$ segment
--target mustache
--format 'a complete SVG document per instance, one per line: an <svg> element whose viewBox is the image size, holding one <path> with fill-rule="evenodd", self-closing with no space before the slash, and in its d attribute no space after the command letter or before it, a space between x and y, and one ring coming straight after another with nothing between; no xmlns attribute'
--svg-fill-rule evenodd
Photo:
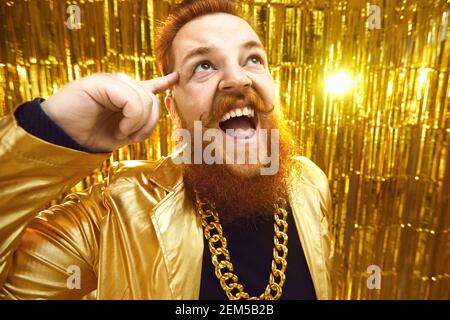
<svg viewBox="0 0 450 320"><path fill-rule="evenodd" d="M268 114L273 111L275 106L272 103L269 108L265 105L264 101L258 93L253 89L254 88L249 87L235 92L229 92L223 93L221 92L215 96L211 112L205 117L202 121L205 127L214 127L226 113L233 109L235 105L239 102L246 101L246 105L251 106L255 110L256 114L261 115Z"/></svg>

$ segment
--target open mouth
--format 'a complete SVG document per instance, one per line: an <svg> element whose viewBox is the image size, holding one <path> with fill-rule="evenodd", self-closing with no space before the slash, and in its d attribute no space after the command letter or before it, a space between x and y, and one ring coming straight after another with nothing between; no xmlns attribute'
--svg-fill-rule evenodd
<svg viewBox="0 0 450 320"><path fill-rule="evenodd" d="M223 131L228 135L233 137L236 139L248 139L254 136L257 126L257 121L255 116L255 112L253 108L249 106L247 106L240 108L236 108L226 113L221 119L219 123L219 128Z"/></svg>

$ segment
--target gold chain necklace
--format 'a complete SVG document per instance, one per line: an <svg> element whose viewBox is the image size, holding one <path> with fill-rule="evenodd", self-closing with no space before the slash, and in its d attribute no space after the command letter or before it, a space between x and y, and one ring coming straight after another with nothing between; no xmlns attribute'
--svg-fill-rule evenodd
<svg viewBox="0 0 450 320"><path fill-rule="evenodd" d="M287 257L288 251L287 246L288 238L287 231L288 225L287 220L286 199L280 198L278 202L274 204L274 240L273 257L269 279L269 283L263 293L256 297L248 294L245 290L243 285L239 283L239 278L234 272L234 268L230 258L230 253L227 248L227 241L223 234L218 214L215 209L206 199L202 199L196 191L196 209L202 220L202 225L204 229L204 235L208 243L212 258L212 262L215 268L215 275L219 279L221 286L230 300L246 299L251 300L276 300L280 298L282 294L282 288L285 281L285 273L287 266Z"/></svg>

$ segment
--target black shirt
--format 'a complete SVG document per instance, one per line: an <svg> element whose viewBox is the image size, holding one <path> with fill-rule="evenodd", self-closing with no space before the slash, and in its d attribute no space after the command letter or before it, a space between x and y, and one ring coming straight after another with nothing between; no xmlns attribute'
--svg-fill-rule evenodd
<svg viewBox="0 0 450 320"><path fill-rule="evenodd" d="M239 221L230 225L223 225L222 227L234 269L234 273L239 277L239 282L251 296L258 296L263 293L269 282L269 275L271 271L271 262L273 257L274 239L274 217L269 214L269 218L254 219L250 221ZM281 299L292 300L311 300L316 299L314 288L310 274L300 242L292 213L289 210L288 219L288 248L286 278L282 291ZM208 245L205 238L201 278L200 299L227 299L225 292L221 287L219 280L216 276Z"/></svg>
<svg viewBox="0 0 450 320"><path fill-rule="evenodd" d="M269 282L269 275L271 271L271 262L273 257L274 237L273 215L267 215L272 218L246 220L223 226L223 233L226 239L232 262L235 270L235 274L239 277L239 281L250 295L257 296L263 292ZM289 211L288 218L288 248L286 278L281 299L316 299L313 283L311 277L299 238L293 215ZM60 128L45 114L40 105L43 100L39 98L22 105L16 109L15 116L20 126L36 137L54 144L86 152L92 152L76 142ZM228 299L216 276L209 249L205 238L204 245L200 291L200 299Z"/></svg>

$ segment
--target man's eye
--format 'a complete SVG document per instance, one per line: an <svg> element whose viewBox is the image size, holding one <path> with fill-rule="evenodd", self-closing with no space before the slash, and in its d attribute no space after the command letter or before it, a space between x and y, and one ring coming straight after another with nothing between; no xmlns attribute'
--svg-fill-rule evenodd
<svg viewBox="0 0 450 320"><path fill-rule="evenodd" d="M247 60L247 64L254 65L256 65L263 64L262 59L260 57L256 56L252 56Z"/></svg>
<svg viewBox="0 0 450 320"><path fill-rule="evenodd" d="M207 62L201 62L195 67L194 72L195 73L205 71L207 71L213 68L211 63Z"/></svg>

